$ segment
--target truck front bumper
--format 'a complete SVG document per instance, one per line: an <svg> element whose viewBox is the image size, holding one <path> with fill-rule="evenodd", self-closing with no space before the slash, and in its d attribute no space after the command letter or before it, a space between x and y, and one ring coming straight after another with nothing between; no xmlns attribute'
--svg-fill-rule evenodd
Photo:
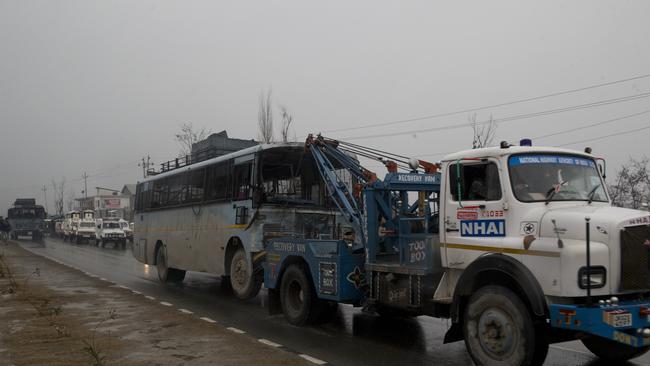
<svg viewBox="0 0 650 366"><path fill-rule="evenodd" d="M595 335L634 347L642 347L650 345L650 300L638 300L636 301L625 301L615 305L596 304L592 306L578 305L566 305L554 304L550 306L550 323L552 327ZM649 330L644 332L645 328Z"/></svg>

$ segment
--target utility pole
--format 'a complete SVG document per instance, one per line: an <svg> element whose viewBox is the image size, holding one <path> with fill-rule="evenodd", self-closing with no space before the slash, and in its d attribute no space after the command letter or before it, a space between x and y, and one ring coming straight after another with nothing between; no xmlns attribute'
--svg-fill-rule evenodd
<svg viewBox="0 0 650 366"><path fill-rule="evenodd" d="M45 212L47 213L48 210L47 199L46 193L47 189L46 185L43 185L42 189L44 196L44 202Z"/></svg>
<svg viewBox="0 0 650 366"><path fill-rule="evenodd" d="M143 178L146 178L150 166L153 165L150 156L147 156L145 161L145 157L143 157L141 163L138 164L138 166L142 167L143 171Z"/></svg>
<svg viewBox="0 0 650 366"><path fill-rule="evenodd" d="M87 199L87 180L88 176L86 172L84 172L82 176L82 177L84 180L84 199Z"/></svg>

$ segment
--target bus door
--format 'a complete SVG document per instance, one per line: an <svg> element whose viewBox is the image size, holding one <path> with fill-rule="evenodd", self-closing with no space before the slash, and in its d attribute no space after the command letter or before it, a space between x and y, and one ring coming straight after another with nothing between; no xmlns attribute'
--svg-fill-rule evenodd
<svg viewBox="0 0 650 366"><path fill-rule="evenodd" d="M249 221L252 208L252 194L253 196L252 183L254 180L253 173L254 154L243 156L234 159L232 181L233 218L233 224L237 227L245 228Z"/></svg>

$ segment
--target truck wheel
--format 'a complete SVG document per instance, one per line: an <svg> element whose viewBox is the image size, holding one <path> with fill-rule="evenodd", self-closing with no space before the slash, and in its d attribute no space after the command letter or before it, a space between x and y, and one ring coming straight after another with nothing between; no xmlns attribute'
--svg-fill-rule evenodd
<svg viewBox="0 0 650 366"><path fill-rule="evenodd" d="M580 341L594 354L600 358L616 364L638 357L646 353L650 348L649 346L641 347L633 347L608 339L596 336L590 336L592 337L585 338Z"/></svg>
<svg viewBox="0 0 650 366"><path fill-rule="evenodd" d="M317 297L310 278L307 274L308 269L304 265L292 264L287 268L282 276L280 290L281 306L285 317L290 324L298 326L302 326L313 322L319 315L319 300Z"/></svg>
<svg viewBox="0 0 650 366"><path fill-rule="evenodd" d="M505 287L497 286L485 286L472 295L466 307L463 322L463 328L466 347L476 365L538 365L544 362L548 348L548 342L543 338L536 339L534 322L529 311L517 295Z"/></svg>
<svg viewBox="0 0 650 366"><path fill-rule="evenodd" d="M159 280L163 283L182 282L186 274L186 271L168 267L167 262L165 251L162 246L158 251L156 257L156 264Z"/></svg>
<svg viewBox="0 0 650 366"><path fill-rule="evenodd" d="M230 264L230 272L229 274L231 287L236 297L243 300L253 298L259 293L261 286L261 281L253 272L248 263L246 254L244 249L241 246L234 254Z"/></svg>

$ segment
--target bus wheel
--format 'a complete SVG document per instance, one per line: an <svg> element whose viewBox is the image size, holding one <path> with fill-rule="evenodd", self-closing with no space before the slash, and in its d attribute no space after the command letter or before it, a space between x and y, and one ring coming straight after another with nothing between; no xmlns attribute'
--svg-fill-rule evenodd
<svg viewBox="0 0 650 366"><path fill-rule="evenodd" d="M259 293L261 286L261 281L254 274L247 260L246 254L244 249L240 247L233 256L230 265L230 282L233 292L237 298L244 300L255 297Z"/></svg>
<svg viewBox="0 0 650 366"><path fill-rule="evenodd" d="M282 276L280 290L281 306L285 317L290 324L300 326L308 324L312 322L318 317L319 313L318 308L320 305L310 278L307 274L307 270L304 265L292 264L287 268Z"/></svg>
<svg viewBox="0 0 650 366"><path fill-rule="evenodd" d="M168 267L164 248L160 247L157 253L156 260L156 264L159 280L163 283L178 282L182 282L186 274L186 271ZM117 242L115 245L117 246Z"/></svg>
<svg viewBox="0 0 650 366"><path fill-rule="evenodd" d="M484 286L472 295L466 307L463 319L463 327L465 342L467 348L476 365L534 365L542 363L546 355L548 344L535 339L535 329L533 320L529 311L516 294L503 286Z"/></svg>
<svg viewBox="0 0 650 366"><path fill-rule="evenodd" d="M649 350L649 346L641 347L633 347L608 339L596 336L590 336L592 337L585 338L580 341L594 354L600 358L611 362L612 363L617 364L640 356L644 354Z"/></svg>

